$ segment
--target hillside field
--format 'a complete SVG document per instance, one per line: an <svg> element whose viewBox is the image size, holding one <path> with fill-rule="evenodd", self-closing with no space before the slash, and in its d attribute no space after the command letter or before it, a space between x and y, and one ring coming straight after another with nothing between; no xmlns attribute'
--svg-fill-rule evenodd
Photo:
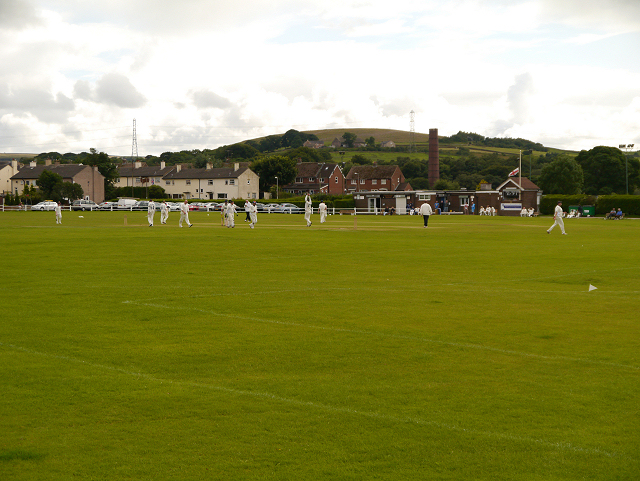
<svg viewBox="0 0 640 481"><path fill-rule="evenodd" d="M3 284L0 288L0 479L5 480L246 480L378 479L383 480L632 480L640 473L640 261L638 220L566 219L567 236L547 232L551 218L432 216L427 230L418 216L332 216L321 226L317 214L307 229L302 215L261 214L253 231L238 215L235 230L221 227L219 213L191 212L192 228L178 228L178 215L171 212L168 225L147 226L145 212L114 212L63 212L63 225L55 226L53 212L0 212Z"/></svg>

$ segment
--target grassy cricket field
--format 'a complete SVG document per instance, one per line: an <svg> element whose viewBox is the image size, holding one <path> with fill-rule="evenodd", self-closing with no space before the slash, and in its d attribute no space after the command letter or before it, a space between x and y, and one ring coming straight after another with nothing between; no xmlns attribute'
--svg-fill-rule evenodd
<svg viewBox="0 0 640 481"><path fill-rule="evenodd" d="M178 213L171 213L168 225L147 226L145 212L120 212L63 212L63 225L55 225L53 212L0 212L1 281L0 296L0 480L338 480L638 480L640 469L640 220L565 219L568 236L547 232L551 218L432 216L427 230L418 216L332 216L321 226L317 214L307 229L302 215L261 214L253 231L238 215L235 230L220 227L220 213L191 212L192 228L178 228Z"/></svg>

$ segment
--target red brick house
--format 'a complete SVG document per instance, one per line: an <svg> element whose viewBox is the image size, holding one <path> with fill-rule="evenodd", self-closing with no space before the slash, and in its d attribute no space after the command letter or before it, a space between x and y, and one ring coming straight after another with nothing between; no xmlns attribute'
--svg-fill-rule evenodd
<svg viewBox="0 0 640 481"><path fill-rule="evenodd" d="M351 168L346 178L346 191L350 192L359 191L408 191L412 190L410 184L406 183L405 178L400 169L397 165L385 165L379 166L375 164L373 165L356 165Z"/></svg>
<svg viewBox="0 0 640 481"><path fill-rule="evenodd" d="M297 172L295 181L282 187L285 192L296 194L313 194L322 193L334 195L340 195L344 193L345 185L344 175L338 164L326 163L304 162L297 163Z"/></svg>

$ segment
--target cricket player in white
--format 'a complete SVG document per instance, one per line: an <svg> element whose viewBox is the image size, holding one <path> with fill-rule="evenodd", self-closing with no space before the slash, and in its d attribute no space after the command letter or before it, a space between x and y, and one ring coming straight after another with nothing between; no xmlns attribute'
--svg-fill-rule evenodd
<svg viewBox="0 0 640 481"><path fill-rule="evenodd" d="M152 199L148 204L148 218L149 226L153 226L154 215L156 210L156 206L154 201Z"/></svg>
<svg viewBox="0 0 640 481"><path fill-rule="evenodd" d="M184 219L190 228L192 225L189 221L189 216L188 218L189 210L189 206L187 200L185 199L183 204L180 207L180 214L179 227L181 227Z"/></svg>
<svg viewBox="0 0 640 481"><path fill-rule="evenodd" d="M227 216L228 222L227 227L232 228L236 227L235 226L235 215L237 212L236 207L234 201L231 201L228 205L228 218Z"/></svg>
<svg viewBox="0 0 640 481"><path fill-rule="evenodd" d="M320 221L320 223L324 223L326 221L327 213L327 207L323 200L319 205Z"/></svg>
<svg viewBox="0 0 640 481"><path fill-rule="evenodd" d="M311 198L309 194L306 194L305 197L305 216L304 216L307 223L307 227L308 227L312 225L312 223L310 219L312 211L312 203Z"/></svg>
<svg viewBox="0 0 640 481"><path fill-rule="evenodd" d="M563 220L563 216L562 201L559 200L554 212L554 224L546 231L549 235L552 229L557 225L559 225L561 230L562 235L566 235Z"/></svg>
<svg viewBox="0 0 640 481"><path fill-rule="evenodd" d="M256 200L255 202L254 200L253 205L249 204L249 213L251 221L250 228L254 229L254 227L257 222L257 209Z"/></svg>
<svg viewBox="0 0 640 481"><path fill-rule="evenodd" d="M62 216L61 211L61 206L60 202L58 202L54 210L55 212L56 224L61 224L61 220Z"/></svg>
<svg viewBox="0 0 640 481"><path fill-rule="evenodd" d="M166 224L168 219L169 212L169 208L167 202L166 204L166 201L160 204L161 220L161 224Z"/></svg>

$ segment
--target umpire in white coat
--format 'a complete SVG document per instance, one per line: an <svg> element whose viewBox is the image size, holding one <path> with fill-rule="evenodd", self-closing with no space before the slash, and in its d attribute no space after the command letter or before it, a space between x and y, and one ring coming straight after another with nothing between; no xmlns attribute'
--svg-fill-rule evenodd
<svg viewBox="0 0 640 481"><path fill-rule="evenodd" d="M433 214L432 208L428 202L426 202L421 205L419 213L423 216L424 222L424 228L428 228L428 224L429 216Z"/></svg>

